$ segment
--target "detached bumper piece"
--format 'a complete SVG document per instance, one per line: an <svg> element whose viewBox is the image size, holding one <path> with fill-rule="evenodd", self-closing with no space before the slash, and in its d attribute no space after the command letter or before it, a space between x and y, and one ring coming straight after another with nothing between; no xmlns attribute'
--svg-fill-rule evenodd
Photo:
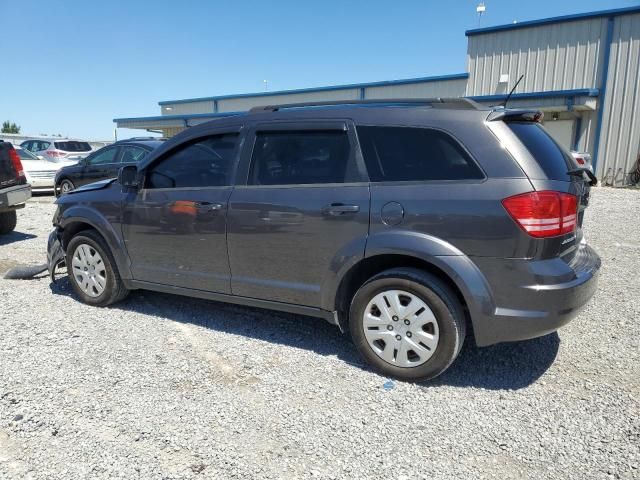
<svg viewBox="0 0 640 480"><path fill-rule="evenodd" d="M60 240L58 237L58 231L55 230L50 233L48 240L47 253L47 264L50 276L52 282L55 282L55 273L58 268L65 265L65 254L62 248Z"/></svg>

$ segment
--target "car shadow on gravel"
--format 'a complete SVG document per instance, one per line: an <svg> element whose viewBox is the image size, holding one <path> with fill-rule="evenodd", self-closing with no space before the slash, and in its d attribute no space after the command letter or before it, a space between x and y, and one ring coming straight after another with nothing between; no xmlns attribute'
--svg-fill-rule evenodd
<svg viewBox="0 0 640 480"><path fill-rule="evenodd" d="M473 340L466 342L458 358L447 371L426 386L430 387L444 385L482 388L492 390L512 390L524 388L530 385L543 375L553 363L559 350L560 339L556 332L531 340L501 344L480 348L476 347Z"/></svg>
<svg viewBox="0 0 640 480"><path fill-rule="evenodd" d="M336 327L320 319L291 314L148 291L134 291L122 302L103 310L107 315L110 310L122 310L165 318L173 321L201 326L215 331L245 336L272 343L308 350L324 356L335 356L346 363L371 372L370 367L360 358L348 336L342 335ZM535 382L552 364L557 354L560 342L558 335L554 333L537 339L482 348L477 348L472 339L468 338L458 358L446 372L435 380L424 384L425 388L444 385L459 387L470 387L497 390L511 390L523 388ZM53 294L75 297L67 276L50 285Z"/></svg>
<svg viewBox="0 0 640 480"><path fill-rule="evenodd" d="M0 246L2 246L21 241L36 238L36 235L28 233L17 232L15 231L8 234L0 236Z"/></svg>

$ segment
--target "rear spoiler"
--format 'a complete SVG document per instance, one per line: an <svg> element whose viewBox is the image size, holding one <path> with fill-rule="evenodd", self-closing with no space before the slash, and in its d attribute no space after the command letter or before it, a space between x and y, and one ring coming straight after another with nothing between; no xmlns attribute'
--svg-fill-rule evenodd
<svg viewBox="0 0 640 480"><path fill-rule="evenodd" d="M545 115L540 110L515 109L495 109L487 116L487 121L521 122L533 122L540 123Z"/></svg>

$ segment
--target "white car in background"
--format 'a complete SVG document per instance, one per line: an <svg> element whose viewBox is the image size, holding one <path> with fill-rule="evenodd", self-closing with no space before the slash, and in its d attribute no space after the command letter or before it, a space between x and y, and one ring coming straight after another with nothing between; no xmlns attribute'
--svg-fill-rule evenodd
<svg viewBox="0 0 640 480"><path fill-rule="evenodd" d="M571 150L570 153L579 168L588 168L593 174L593 167L591 159L591 154L587 152L580 152Z"/></svg>
<svg viewBox="0 0 640 480"><path fill-rule="evenodd" d="M75 163L88 156L92 151L92 147L88 142L75 140L63 139L58 140L40 139L23 141L20 145L22 148L29 151L34 154L52 162L69 161Z"/></svg>
<svg viewBox="0 0 640 480"><path fill-rule="evenodd" d="M77 162L62 160L56 163L45 159L39 158L34 154L18 146L14 147L20 158L27 181L31 186L33 192L43 192L54 191L54 182L55 176L58 170L65 166L74 164Z"/></svg>

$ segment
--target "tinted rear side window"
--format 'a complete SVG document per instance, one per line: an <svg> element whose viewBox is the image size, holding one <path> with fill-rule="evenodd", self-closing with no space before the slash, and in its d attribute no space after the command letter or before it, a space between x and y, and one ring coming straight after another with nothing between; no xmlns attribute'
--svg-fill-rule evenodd
<svg viewBox="0 0 640 480"><path fill-rule="evenodd" d="M69 141L63 142L54 142L55 147L61 150L73 152L86 152L91 151L91 146L87 142Z"/></svg>
<svg viewBox="0 0 640 480"><path fill-rule="evenodd" d="M535 159L549 179L553 180L570 181L567 171L571 168L571 161L568 153L564 152L563 150L544 129L542 126L536 123L516 122L507 122L509 127L524 145Z"/></svg>
<svg viewBox="0 0 640 480"><path fill-rule="evenodd" d="M478 179L484 178L482 171L456 141L444 132L426 128L398 127L382 127L360 126L357 130L370 180L374 182L391 181L457 180Z"/></svg>
<svg viewBox="0 0 640 480"><path fill-rule="evenodd" d="M351 160L349 139L345 131L291 131L289 132L258 132L252 156L252 167L250 175L250 184L259 185L322 184L340 183L354 181L358 178Z"/></svg>

